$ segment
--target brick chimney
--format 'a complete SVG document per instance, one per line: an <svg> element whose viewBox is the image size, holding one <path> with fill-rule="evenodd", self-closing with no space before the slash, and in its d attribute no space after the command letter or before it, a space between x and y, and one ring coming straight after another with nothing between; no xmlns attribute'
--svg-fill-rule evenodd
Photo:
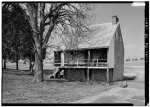
<svg viewBox="0 0 150 107"><path fill-rule="evenodd" d="M112 16L112 25L114 25L118 23L119 22L119 18L115 15L116 16Z"/></svg>

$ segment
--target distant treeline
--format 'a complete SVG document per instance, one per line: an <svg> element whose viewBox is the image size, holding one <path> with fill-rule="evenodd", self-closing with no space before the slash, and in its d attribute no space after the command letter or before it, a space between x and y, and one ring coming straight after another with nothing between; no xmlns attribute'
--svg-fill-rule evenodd
<svg viewBox="0 0 150 107"><path fill-rule="evenodd" d="M142 57L140 58L128 58L124 61L133 61L140 60L144 60L144 58Z"/></svg>

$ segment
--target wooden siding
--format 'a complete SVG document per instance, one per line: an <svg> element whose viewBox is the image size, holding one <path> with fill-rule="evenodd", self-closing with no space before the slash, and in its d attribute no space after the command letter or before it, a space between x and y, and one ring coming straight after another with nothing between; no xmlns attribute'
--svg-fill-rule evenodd
<svg viewBox="0 0 150 107"><path fill-rule="evenodd" d="M113 55L115 55L114 60L115 62L113 76L113 81L123 80L121 79L123 79L124 67L124 48L122 36L120 26L120 24L117 28L117 30L114 36L115 37L115 41L114 50L115 54Z"/></svg>

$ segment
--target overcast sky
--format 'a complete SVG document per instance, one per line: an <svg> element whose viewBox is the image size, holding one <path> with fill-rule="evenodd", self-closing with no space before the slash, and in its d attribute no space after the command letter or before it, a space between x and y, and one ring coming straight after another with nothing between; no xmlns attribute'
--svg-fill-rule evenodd
<svg viewBox="0 0 150 107"><path fill-rule="evenodd" d="M132 7L132 5L128 3L112 3L114 4L108 3L98 3L94 4L90 4L95 8L91 11L93 11L95 16L95 20L94 23L104 23L111 22L111 19L113 15L117 15L119 19L121 27L125 49L125 58L135 58L144 57L144 7Z"/></svg>

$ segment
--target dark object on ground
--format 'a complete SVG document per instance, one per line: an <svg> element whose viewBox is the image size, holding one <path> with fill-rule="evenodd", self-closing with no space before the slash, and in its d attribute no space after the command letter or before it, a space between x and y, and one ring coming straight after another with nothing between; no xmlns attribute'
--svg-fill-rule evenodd
<svg viewBox="0 0 150 107"><path fill-rule="evenodd" d="M126 81L122 81L121 85L120 86L120 87L125 88L128 86L127 82Z"/></svg>
<svg viewBox="0 0 150 107"><path fill-rule="evenodd" d="M50 78L54 78L53 74L52 76L48 77Z"/></svg>

